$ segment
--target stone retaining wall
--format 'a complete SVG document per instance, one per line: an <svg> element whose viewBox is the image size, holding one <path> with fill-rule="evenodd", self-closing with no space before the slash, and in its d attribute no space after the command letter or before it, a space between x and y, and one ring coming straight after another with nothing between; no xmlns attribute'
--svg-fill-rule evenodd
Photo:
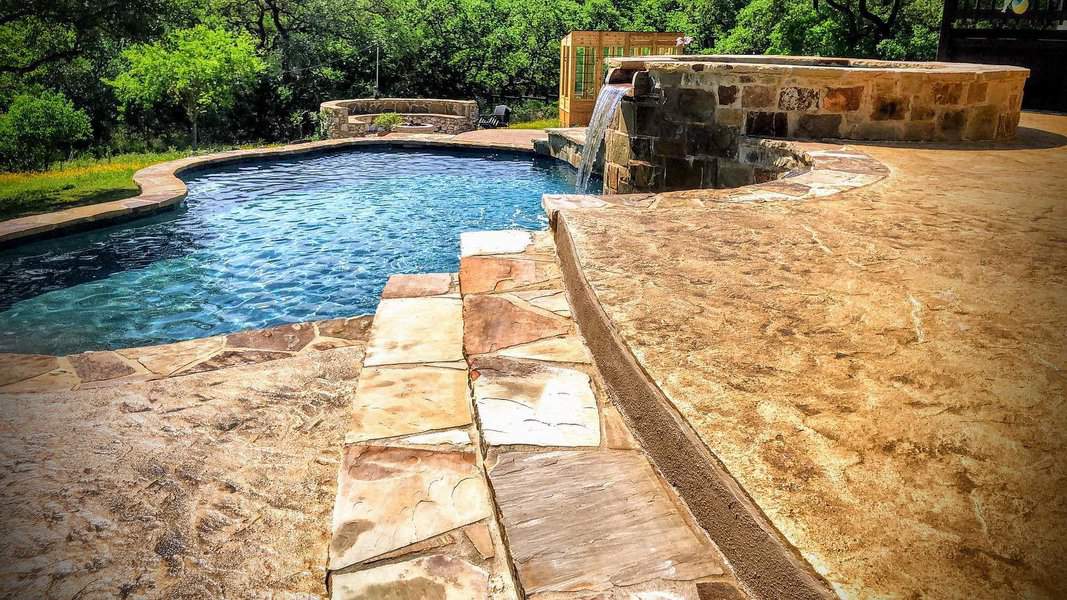
<svg viewBox="0 0 1067 600"><path fill-rule="evenodd" d="M613 193L741 186L771 175L747 168L740 150L745 136L803 139L845 139L905 141L993 141L1013 138L1019 119L1023 86L1029 70L1015 67L780 57L698 57L613 59L611 82L632 82L634 91L621 103L606 140L605 191Z"/></svg>
<svg viewBox="0 0 1067 600"><path fill-rule="evenodd" d="M435 125L437 133L456 134L476 129L478 114L478 107L476 101L456 100L385 98L381 99L368 98L362 99L337 100L321 103L320 108L321 127L327 138L334 139L366 135L370 124L381 113L397 113L410 120Z"/></svg>

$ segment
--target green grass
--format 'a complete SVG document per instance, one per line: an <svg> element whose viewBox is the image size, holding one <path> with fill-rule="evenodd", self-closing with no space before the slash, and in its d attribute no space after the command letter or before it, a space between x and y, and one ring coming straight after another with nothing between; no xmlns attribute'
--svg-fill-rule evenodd
<svg viewBox="0 0 1067 600"><path fill-rule="evenodd" d="M206 154L234 149L234 146L211 146L195 151L188 149L163 152L122 154L103 159L85 158L62 162L43 172L0 172L0 220L33 214L45 213L72 207L116 200L139 195L139 190L132 177L135 172L150 165L186 157L195 154ZM282 145L278 143L252 142L235 147L241 149L250 149Z"/></svg>
<svg viewBox="0 0 1067 600"><path fill-rule="evenodd" d="M78 159L61 163L50 170L39 172L0 173L0 219L7 219L26 215L53 211L76 206L116 200L137 195L140 191L131 178L136 171L149 165L191 155L192 151L171 151L162 153L126 154L104 159Z"/></svg>
<svg viewBox="0 0 1067 600"><path fill-rule="evenodd" d="M558 118L551 119L546 119L509 124L509 128L516 129L539 129L556 128L560 127L560 122Z"/></svg>

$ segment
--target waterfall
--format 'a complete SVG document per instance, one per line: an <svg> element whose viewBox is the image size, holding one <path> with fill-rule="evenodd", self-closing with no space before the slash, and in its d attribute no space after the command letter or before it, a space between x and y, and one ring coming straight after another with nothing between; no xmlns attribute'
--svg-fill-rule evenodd
<svg viewBox="0 0 1067 600"><path fill-rule="evenodd" d="M588 126L585 133L585 143L582 150L580 166L578 172L577 185L578 191L582 193L586 192L594 163L600 147L603 142L607 128L619 103L630 87L629 85L610 85L605 83L601 88Z"/></svg>

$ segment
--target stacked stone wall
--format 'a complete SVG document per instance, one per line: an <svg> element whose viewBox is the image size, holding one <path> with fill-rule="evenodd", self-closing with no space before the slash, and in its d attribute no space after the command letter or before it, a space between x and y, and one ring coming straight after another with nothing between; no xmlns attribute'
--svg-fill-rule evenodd
<svg viewBox="0 0 1067 600"><path fill-rule="evenodd" d="M1019 119L1026 70L965 69L897 68L824 68L808 66L686 62L640 63L640 69L621 74L634 82L633 93L622 102L606 138L605 190L610 193L725 187L733 187L776 177L777 169L749 161L739 152L745 137L946 142L1006 140L1014 137Z"/></svg>
<svg viewBox="0 0 1067 600"><path fill-rule="evenodd" d="M367 134L369 127L378 115L384 113L397 113L409 120L434 125L437 133L456 134L477 129L478 107L476 101L429 99L413 99L393 98L371 99L338 100L323 103L320 107L320 119L324 136L330 139L362 136Z"/></svg>

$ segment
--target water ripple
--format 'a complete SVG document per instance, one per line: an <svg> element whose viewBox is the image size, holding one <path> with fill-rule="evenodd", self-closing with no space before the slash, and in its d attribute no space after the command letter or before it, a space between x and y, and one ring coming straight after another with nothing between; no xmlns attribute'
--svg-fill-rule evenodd
<svg viewBox="0 0 1067 600"><path fill-rule="evenodd" d="M541 194L574 192L574 170L559 162L508 154L374 149L250 163L183 174L190 191L183 209L112 227L34 243L0 252L0 351L60 354L162 343L284 323L372 313L388 274L455 271L458 267L458 236L463 231L513 228L542 229L546 223L540 204Z"/></svg>

